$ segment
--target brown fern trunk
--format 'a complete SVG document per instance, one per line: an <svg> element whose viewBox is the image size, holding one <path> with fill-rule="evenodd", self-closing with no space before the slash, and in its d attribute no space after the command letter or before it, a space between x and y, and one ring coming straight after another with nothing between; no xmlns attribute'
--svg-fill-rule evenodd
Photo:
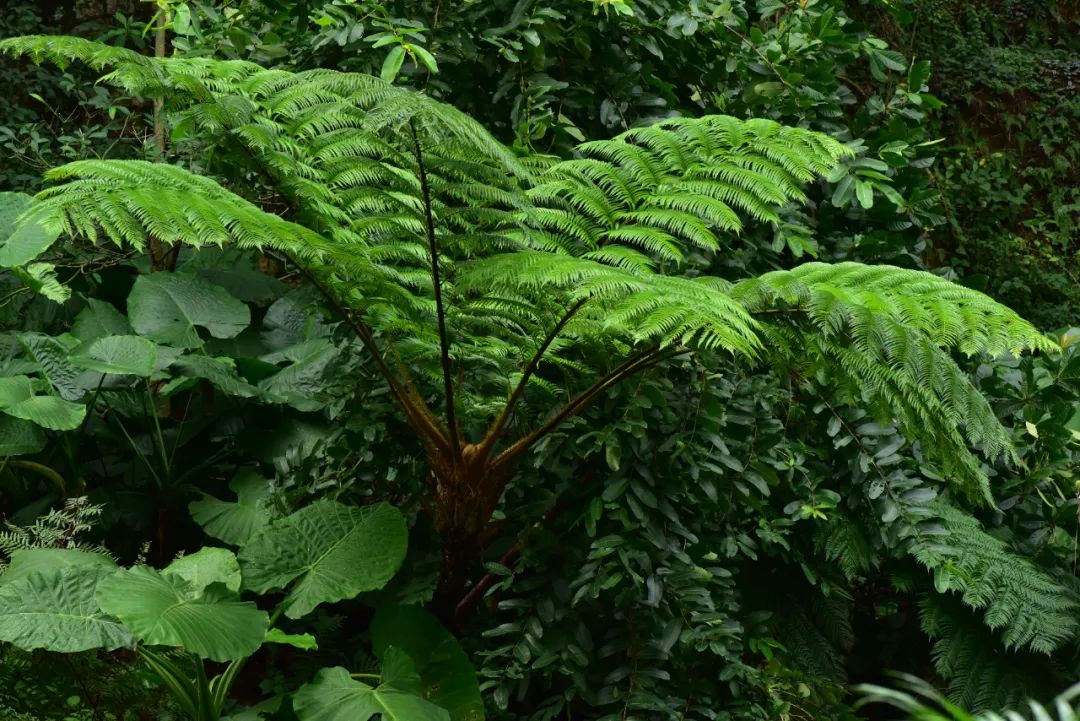
<svg viewBox="0 0 1080 721"><path fill-rule="evenodd" d="M511 476L507 473L494 471L487 458L479 455L477 446L467 445L462 450L462 459L456 464L445 458L434 458L432 464L435 477L435 525L442 543L442 561L439 581L430 608L446 625L454 625L456 606L465 596L474 574L481 566L486 537L492 515Z"/></svg>

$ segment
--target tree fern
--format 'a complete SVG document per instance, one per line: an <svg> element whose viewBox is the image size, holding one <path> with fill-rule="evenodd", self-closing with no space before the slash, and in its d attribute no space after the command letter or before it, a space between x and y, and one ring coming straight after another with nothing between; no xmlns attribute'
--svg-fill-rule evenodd
<svg viewBox="0 0 1080 721"><path fill-rule="evenodd" d="M339 308L377 363L427 454L436 484L436 524L467 565L521 455L625 377L680 353L716 349L741 362L781 361L809 371L826 363L888 413L976 495L991 495L971 444L991 458L1009 454L1008 438L948 351L995 354L1049 346L1032 326L986 297L925 273L882 266L810 264L733 284L705 272L749 221L779 224L789 205L804 199L802 186L832 168L848 150L825 135L764 120L743 121L723 116L677 119L578 146L575 158L517 157L473 120L446 104L369 76L321 70L297 74L234 61L156 59L72 38L31 37L0 41L0 51L63 63L73 58L110 71L103 79L135 95L162 99L180 142L190 137L208 172L255 178L275 196L264 205L177 165L128 161L83 161L52 170L34 215L49 231L141 248L148 243L231 244L281 253L291 259ZM558 390L564 402L535 420L519 411L527 393L549 398L560 369L570 369ZM461 559L450 563L448 585L461 584Z"/></svg>

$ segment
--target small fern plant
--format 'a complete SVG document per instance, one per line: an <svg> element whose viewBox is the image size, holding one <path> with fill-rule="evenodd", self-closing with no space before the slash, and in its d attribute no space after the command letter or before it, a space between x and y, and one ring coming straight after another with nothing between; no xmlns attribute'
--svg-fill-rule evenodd
<svg viewBox="0 0 1080 721"><path fill-rule="evenodd" d="M67 498L62 508L54 509L39 517L29 526L20 526L5 520L0 527L0 574L7 569L5 558L11 558L16 552L31 549L61 549L76 550L108 556L108 551L101 546L85 542L82 537L94 527L104 510L103 506L91 503L87 497Z"/></svg>
<svg viewBox="0 0 1080 721"><path fill-rule="evenodd" d="M713 274L747 222L780 224L789 205L804 201L803 185L830 171L848 150L823 134L769 122L719 116L674 119L578 146L573 159L515 155L470 118L448 105L369 76L323 70L294 73L237 61L145 57L131 51L68 37L25 37L0 41L0 52L63 64L77 59L107 73L102 80L165 104L175 137L198 157L200 173L166 162L82 160L54 169L27 216L51 233L129 247L232 245L278 253L292 260L341 312L370 354L427 454L435 522L447 548L440 594L447 600L459 594L474 566L485 531L522 456L620 381L671 358L708 350L741 364L779 363L810 373L825 364L882 414L896 419L961 486L986 499L989 488L972 445L990 459L1010 454L1008 435L950 354L1008 354L1050 345L1030 324L983 295L926 273L884 266L812 263L747 279L726 279ZM217 180L225 176L244 180L231 190Z"/></svg>

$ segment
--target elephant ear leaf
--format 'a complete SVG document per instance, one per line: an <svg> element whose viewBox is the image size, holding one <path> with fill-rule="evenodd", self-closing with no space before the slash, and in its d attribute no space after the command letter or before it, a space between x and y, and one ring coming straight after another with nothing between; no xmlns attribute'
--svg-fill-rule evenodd
<svg viewBox="0 0 1080 721"><path fill-rule="evenodd" d="M189 505L192 518L201 525L207 534L231 545L242 546L252 537L265 528L271 522L271 514L265 502L270 492L268 481L256 472L249 470L241 470L230 484L230 488L237 494L237 502L224 501L208 496Z"/></svg>
<svg viewBox="0 0 1080 721"><path fill-rule="evenodd" d="M55 430L71 430L78 427L85 415L85 408L81 405L67 401L55 396L34 396L33 384L29 377L22 375L0 378L0 411L12 417L31 422L39 426Z"/></svg>
<svg viewBox="0 0 1080 721"><path fill-rule="evenodd" d="M142 337L131 335L114 335L92 341L87 347L71 357L71 362L78 367L110 375L133 375L148 378L153 372L157 363L158 354L156 344Z"/></svg>
<svg viewBox="0 0 1080 721"><path fill-rule="evenodd" d="M294 697L293 706L299 721L367 721L376 715L383 721L451 721L448 712L420 696L420 680L408 656L396 649L391 649L383 663L382 683L375 688L352 678L346 669L339 667L322 669L313 681L300 689Z"/></svg>
<svg viewBox="0 0 1080 721"><path fill-rule="evenodd" d="M95 649L113 650L134 643L130 633L115 619L108 616L95 601L95 592L101 582L115 573L114 569L99 566L71 565L32 573L0 586L0 640L25 650L44 649L56 652L71 653Z"/></svg>
<svg viewBox="0 0 1080 721"><path fill-rule="evenodd" d="M250 312L246 304L230 295L227 291L196 276L179 273L157 273L138 277L128 298L128 308L131 324L137 333L159 343L180 348L198 348L204 344L197 327L205 328L212 337L221 339L234 338L250 324Z"/></svg>
<svg viewBox="0 0 1080 721"><path fill-rule="evenodd" d="M167 646L184 648L202 658L223 662L247 657L260 647L268 629L268 616L252 603L241 601L238 595L221 583L213 583L202 590L178 574L164 574L145 566L137 566L129 570L122 570L103 580L97 590L95 597L101 609L119 618L142 643L152 646Z"/></svg>
<svg viewBox="0 0 1080 721"><path fill-rule="evenodd" d="M303 617L318 605L352 598L360 593L380 588L392 578L403 562L407 546L407 527L401 512L386 503L358 508L324 499L273 523L250 541L239 553L245 588L260 593L283 588L296 581L284 600L285 615L293 619Z"/></svg>
<svg viewBox="0 0 1080 721"><path fill-rule="evenodd" d="M386 606L378 608L371 626L373 646L376 654L387 664L392 651L403 651L413 660L421 681L425 698L447 710L452 721L483 721L485 714L479 683L467 654L457 641L433 616L417 606Z"/></svg>
<svg viewBox="0 0 1080 721"><path fill-rule="evenodd" d="M0 575L0 587L9 584L39 572L44 572L62 568L79 568L100 569L110 572L117 570L117 564L109 557L98 553L73 549L57 549L44 548L40 549L21 549L13 552L11 561L6 572Z"/></svg>
<svg viewBox="0 0 1080 721"><path fill-rule="evenodd" d="M241 572L235 556L230 550L206 546L195 553L177 559L162 571L163 575L179 576L190 583L199 592L214 583L220 583L230 590L239 593L241 582Z"/></svg>

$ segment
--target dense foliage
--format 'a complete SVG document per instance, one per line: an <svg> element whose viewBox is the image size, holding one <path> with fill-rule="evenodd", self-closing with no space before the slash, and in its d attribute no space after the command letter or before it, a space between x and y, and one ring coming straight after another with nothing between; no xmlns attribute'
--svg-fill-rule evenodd
<svg viewBox="0 0 1080 721"><path fill-rule="evenodd" d="M1067 3L845 2L838 0L564 0L478 3L257 0L124 3L16 4L0 21L0 58L16 82L0 106L0 716L18 719L257 721L646 719L650 721L889 718L888 704L914 719L1074 717L1080 638L1076 553L1080 522L1080 306L1077 302L1075 22Z"/></svg>

